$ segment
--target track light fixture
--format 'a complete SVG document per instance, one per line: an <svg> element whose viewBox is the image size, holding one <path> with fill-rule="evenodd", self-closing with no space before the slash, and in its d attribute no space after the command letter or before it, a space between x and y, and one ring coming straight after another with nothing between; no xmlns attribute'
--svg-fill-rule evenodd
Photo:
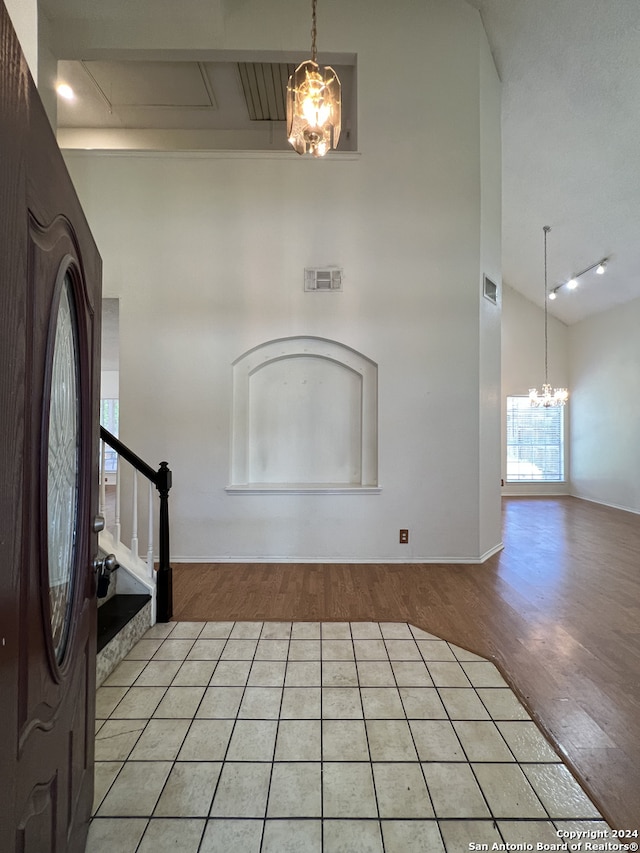
<svg viewBox="0 0 640 853"><path fill-rule="evenodd" d="M549 292L548 298L552 300L556 299L558 291L565 287L570 290L573 290L577 288L579 283L578 279L587 273L595 269L595 272L600 275L604 274L607 268L608 258L604 258L590 265L578 273L574 275L567 281L557 286Z"/></svg>

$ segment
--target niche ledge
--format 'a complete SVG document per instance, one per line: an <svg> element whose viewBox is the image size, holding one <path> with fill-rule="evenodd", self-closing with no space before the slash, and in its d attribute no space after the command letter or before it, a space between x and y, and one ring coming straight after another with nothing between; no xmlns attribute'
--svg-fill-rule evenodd
<svg viewBox="0 0 640 853"><path fill-rule="evenodd" d="M253 483L244 485L229 485L224 490L229 494L280 494L284 493L293 494L379 494L382 490L380 486L372 486L353 484L318 484L304 483L298 484L292 483L274 484L270 483L264 484Z"/></svg>

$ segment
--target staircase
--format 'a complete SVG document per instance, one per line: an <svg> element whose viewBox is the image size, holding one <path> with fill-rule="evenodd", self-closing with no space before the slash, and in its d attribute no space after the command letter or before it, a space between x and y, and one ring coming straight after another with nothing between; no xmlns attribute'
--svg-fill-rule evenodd
<svg viewBox="0 0 640 853"><path fill-rule="evenodd" d="M101 427L100 504L100 513L106 520L106 528L99 533L100 561L110 555L117 568L109 573L102 562L103 588L98 590L105 596L98 599L98 623L96 685L100 686L112 671L155 621L168 622L172 616L172 588L169 558L168 496L171 485L171 472L165 461L156 472L108 431ZM131 511L128 528L131 533L130 547L121 538L121 496L123 492L129 500ZM139 523L140 505L146 508L146 560L140 558ZM138 474L148 479L148 502L140 502L138 494ZM111 458L110 477L117 484L107 491L107 450ZM159 554L157 567L154 556L154 530L158 527ZM159 513L155 512L154 485L160 496Z"/></svg>
<svg viewBox="0 0 640 853"><path fill-rule="evenodd" d="M154 622L152 615L153 596L147 591L143 593L117 593L118 579L123 577L126 570L119 566L111 575L109 591L106 597L98 600L97 635L96 686L100 686L117 665L128 653ZM100 547L100 558L106 557L106 553Z"/></svg>

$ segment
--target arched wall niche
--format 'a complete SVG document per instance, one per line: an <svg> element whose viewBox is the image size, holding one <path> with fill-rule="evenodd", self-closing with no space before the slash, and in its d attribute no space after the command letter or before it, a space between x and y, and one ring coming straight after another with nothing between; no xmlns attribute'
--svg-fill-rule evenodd
<svg viewBox="0 0 640 853"><path fill-rule="evenodd" d="M336 341L314 336L297 336L268 341L246 352L233 363L233 391L231 483L227 491L378 491L377 436L377 364L359 352Z"/></svg>

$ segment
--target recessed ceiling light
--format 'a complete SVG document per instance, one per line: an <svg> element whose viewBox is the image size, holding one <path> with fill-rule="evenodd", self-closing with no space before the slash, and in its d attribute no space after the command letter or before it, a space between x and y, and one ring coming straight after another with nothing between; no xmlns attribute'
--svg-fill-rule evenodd
<svg viewBox="0 0 640 853"><path fill-rule="evenodd" d="M75 100L75 94L72 88L68 84L64 83L57 84L56 90L58 95L66 100Z"/></svg>

